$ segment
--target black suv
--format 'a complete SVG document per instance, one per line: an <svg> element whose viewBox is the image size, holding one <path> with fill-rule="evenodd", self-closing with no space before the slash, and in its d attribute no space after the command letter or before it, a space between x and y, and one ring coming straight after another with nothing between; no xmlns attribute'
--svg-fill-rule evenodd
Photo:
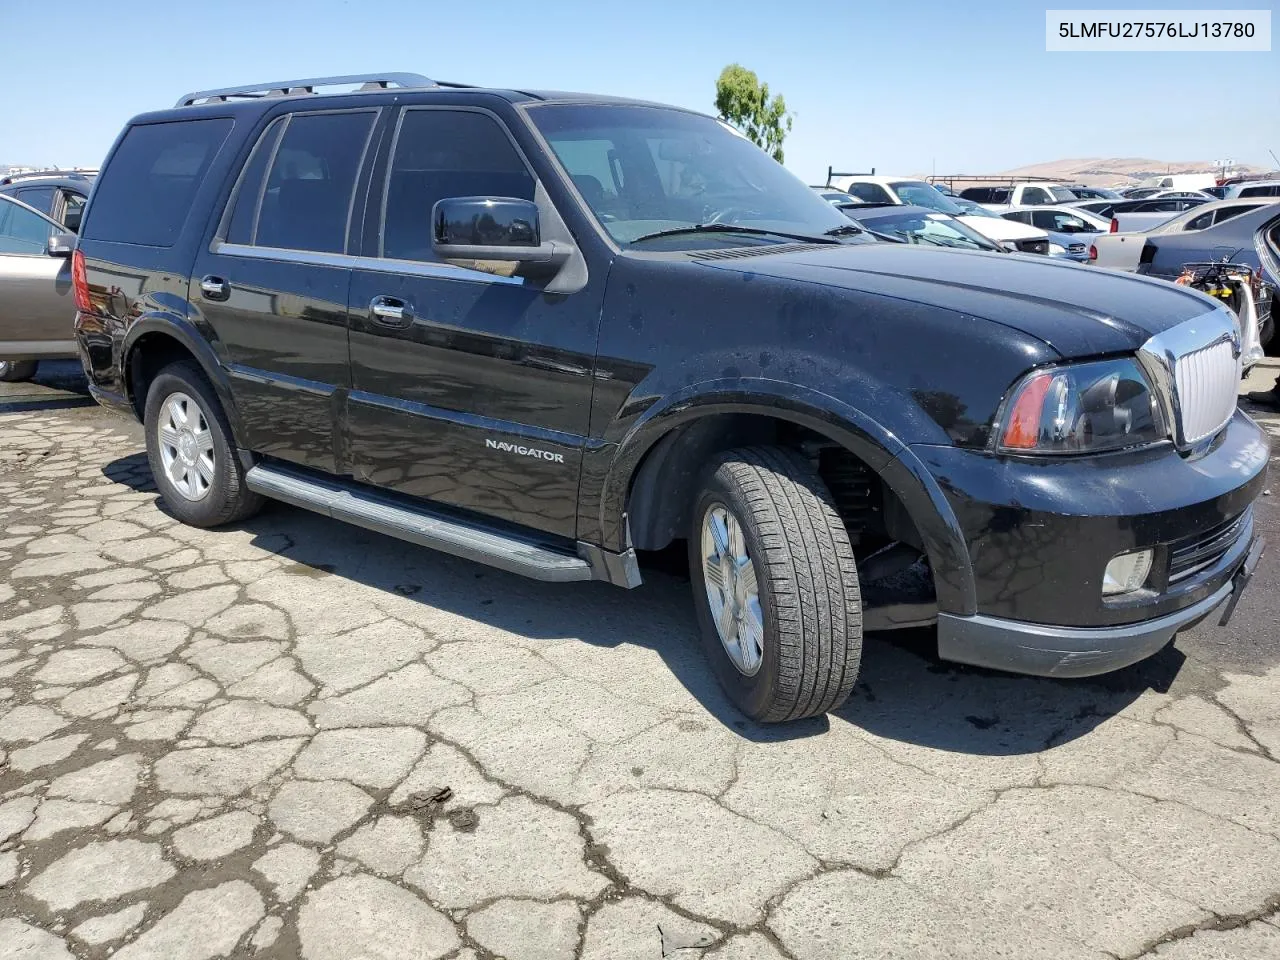
<svg viewBox="0 0 1280 960"><path fill-rule="evenodd" d="M143 420L151 465L168 508L198 527L243 521L268 497L538 579L638 585L637 553L686 540L704 644L719 678L744 713L768 721L814 715L841 703L854 685L864 631L935 624L943 658L1026 672L1074 677L1134 663L1221 606L1225 617L1261 554L1252 512L1269 456L1268 438L1236 405L1240 343L1232 313L1203 295L1164 283L1047 260L878 242L724 123L680 108L586 95L474 88L397 75L302 80L197 93L130 122L112 149L91 200L74 263L78 343L97 399ZM361 87L317 96L325 84Z"/></svg>

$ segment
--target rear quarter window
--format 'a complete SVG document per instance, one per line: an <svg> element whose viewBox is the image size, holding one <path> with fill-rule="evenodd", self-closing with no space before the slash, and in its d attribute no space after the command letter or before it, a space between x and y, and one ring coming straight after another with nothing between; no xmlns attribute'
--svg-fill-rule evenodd
<svg viewBox="0 0 1280 960"><path fill-rule="evenodd" d="M233 121L227 117L135 125L129 129L100 176L81 235L87 239L160 247L172 246L180 235L196 192L210 165L232 128Z"/></svg>

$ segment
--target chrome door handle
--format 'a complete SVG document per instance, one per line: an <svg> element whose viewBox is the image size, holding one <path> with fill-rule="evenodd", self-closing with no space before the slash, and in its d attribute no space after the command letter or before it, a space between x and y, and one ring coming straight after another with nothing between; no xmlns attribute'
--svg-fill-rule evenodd
<svg viewBox="0 0 1280 960"><path fill-rule="evenodd" d="M230 294L230 287L228 281L223 278L210 275L201 279L200 288L202 295L205 299L213 301L224 301L228 299Z"/></svg>
<svg viewBox="0 0 1280 960"><path fill-rule="evenodd" d="M396 298L385 296L377 296L370 302L370 315L374 322L384 326L395 328L403 328L412 324L413 314L411 306L404 301Z"/></svg>

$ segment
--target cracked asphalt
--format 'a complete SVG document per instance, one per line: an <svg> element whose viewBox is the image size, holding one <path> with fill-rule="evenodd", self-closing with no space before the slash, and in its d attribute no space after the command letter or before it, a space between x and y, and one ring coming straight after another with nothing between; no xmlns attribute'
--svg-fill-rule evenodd
<svg viewBox="0 0 1280 960"><path fill-rule="evenodd" d="M228 956L353 960L659 960L850 960L854 958L1125 958L1275 960L1280 946L1280 496L1260 500L1257 521L1274 545L1228 629L1202 626L1147 662L1095 681L1055 681L1010 676L938 663L925 634L868 639L860 684L849 705L826 719L768 728L743 722L721 696L696 644L688 583L657 565L639 590L531 583L276 504L242 527L207 532L181 526L159 508L136 427L88 403L73 365L45 364L38 383L0 386L0 959L200 960ZM1245 390L1268 386L1274 367L1255 374ZM1279 437L1280 415L1258 414Z"/></svg>

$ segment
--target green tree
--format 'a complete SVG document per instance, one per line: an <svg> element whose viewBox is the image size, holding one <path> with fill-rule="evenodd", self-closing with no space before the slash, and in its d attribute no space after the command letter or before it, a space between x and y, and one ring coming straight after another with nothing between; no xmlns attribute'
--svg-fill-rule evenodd
<svg viewBox="0 0 1280 960"><path fill-rule="evenodd" d="M782 143L792 127L793 115L787 111L784 98L780 94L770 97L768 84L760 82L755 72L734 63L723 69L716 83L715 105L720 118L732 125L781 163L784 158Z"/></svg>

